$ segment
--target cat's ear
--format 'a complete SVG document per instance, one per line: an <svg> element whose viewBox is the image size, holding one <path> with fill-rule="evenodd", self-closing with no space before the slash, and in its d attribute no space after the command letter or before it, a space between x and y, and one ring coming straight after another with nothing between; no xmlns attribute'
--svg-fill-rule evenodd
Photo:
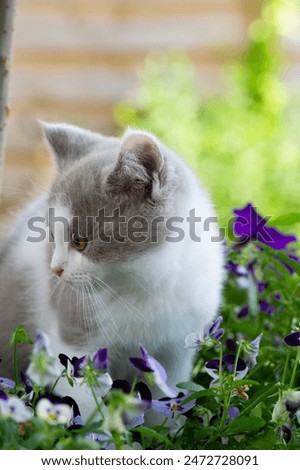
<svg viewBox="0 0 300 470"><path fill-rule="evenodd" d="M164 182L165 176L165 167L164 158L158 141L152 134L145 132L128 129L125 133L121 141L121 148L119 154L117 165L108 177L107 182L111 189L117 191L128 191L137 193L144 197L154 199L159 193L160 189Z"/></svg>
<svg viewBox="0 0 300 470"><path fill-rule="evenodd" d="M61 123L48 123L40 120L39 122L43 129L46 140L54 156L59 168L62 170L73 163L75 161L87 155L101 142L102 136L84 129L69 124Z"/></svg>

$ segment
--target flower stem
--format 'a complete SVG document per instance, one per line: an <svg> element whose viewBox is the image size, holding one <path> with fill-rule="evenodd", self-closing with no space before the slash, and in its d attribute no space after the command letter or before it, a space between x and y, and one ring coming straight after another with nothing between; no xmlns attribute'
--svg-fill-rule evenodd
<svg viewBox="0 0 300 470"><path fill-rule="evenodd" d="M60 379L63 377L64 371L57 377L57 378L54 382L50 390L50 393L54 393L54 391Z"/></svg>
<svg viewBox="0 0 300 470"><path fill-rule="evenodd" d="M98 410L100 415L101 415L102 419L104 419L104 415L102 410L101 405L99 402L98 398L95 392L94 388L90 383L90 390L91 388L92 395L96 404L97 410Z"/></svg>
<svg viewBox="0 0 300 470"><path fill-rule="evenodd" d="M285 384L287 372L290 359L291 351L291 349L288 349L287 355L286 358L283 372L282 376L282 380L281 381L283 386Z"/></svg>
<svg viewBox="0 0 300 470"><path fill-rule="evenodd" d="M221 430L224 426L227 414L228 408L228 398L227 396L223 399L224 393L223 392L223 350L222 345L220 342L219 365L219 381L220 393L223 400L223 405L221 409L222 409L222 415L220 424L219 429ZM230 401L230 396L229 399Z"/></svg>
<svg viewBox="0 0 300 470"><path fill-rule="evenodd" d="M242 347L242 342L240 342L238 346L238 348L235 359L233 373L233 377L234 379L237 371L238 361L241 351Z"/></svg>
<svg viewBox="0 0 300 470"><path fill-rule="evenodd" d="M17 343L18 342L14 341L13 350L13 368L14 380L16 384L17 386L19 382L18 366L17 363Z"/></svg>
<svg viewBox="0 0 300 470"><path fill-rule="evenodd" d="M221 432L223 428L224 427L230 405L231 397L232 394L231 389L224 400L224 404L222 412L222 416L219 428ZM235 377L237 369L238 361L242 347L242 343L240 341L235 359L233 373L233 379L234 381ZM221 386L221 381L220 384Z"/></svg>
<svg viewBox="0 0 300 470"><path fill-rule="evenodd" d="M223 350L221 342L219 345L220 349L219 356L219 384L220 390L222 390L223 382Z"/></svg>
<svg viewBox="0 0 300 470"><path fill-rule="evenodd" d="M290 388L293 388L294 383L297 369L300 357L300 347L298 347L297 350L297 352L295 360L291 377L290 384Z"/></svg>
<svg viewBox="0 0 300 470"><path fill-rule="evenodd" d="M113 430L112 435L116 450L121 450L122 448L123 443L121 435L121 433L114 431Z"/></svg>

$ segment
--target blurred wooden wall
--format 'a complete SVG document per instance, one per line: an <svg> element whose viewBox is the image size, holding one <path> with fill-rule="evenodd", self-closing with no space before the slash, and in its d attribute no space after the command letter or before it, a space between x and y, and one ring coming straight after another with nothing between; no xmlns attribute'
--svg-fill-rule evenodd
<svg viewBox="0 0 300 470"><path fill-rule="evenodd" d="M211 92L222 87L221 74L223 65L230 59L238 56L244 44L249 23L258 13L262 0L49 0L19 0L16 22L14 65L11 78L11 109L8 130L8 142L4 173L4 203L1 210L2 214L17 206L29 196L41 190L48 185L53 173L52 165L41 138L41 132L35 119L67 121L109 134L117 130L113 120L113 108L116 102L134 96L138 86L138 74L148 53L152 51L169 50L185 50L196 65L202 90Z"/></svg>

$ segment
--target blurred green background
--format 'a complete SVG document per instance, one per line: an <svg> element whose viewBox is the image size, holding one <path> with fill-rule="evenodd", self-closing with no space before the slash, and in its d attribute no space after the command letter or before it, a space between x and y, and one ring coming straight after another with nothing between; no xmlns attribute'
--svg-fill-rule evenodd
<svg viewBox="0 0 300 470"><path fill-rule="evenodd" d="M202 95L196 86L194 66L183 53L151 54L146 61L138 94L134 100L123 102L116 107L115 113L116 119L121 128L129 126L144 128L153 132L179 153L183 155L200 176L212 195L223 225L228 220L234 207L241 207L249 200L265 215L276 217L292 213L295 215L277 223L281 225L296 225L292 230L299 232L299 214L300 196L299 184L300 170L300 117L299 98L288 90L282 78L282 71L287 59L283 52L282 42L296 29L300 2L293 0L267 0L262 4L261 15L251 23L248 33L246 46L241 60L229 64L224 69L226 90L212 96Z"/></svg>

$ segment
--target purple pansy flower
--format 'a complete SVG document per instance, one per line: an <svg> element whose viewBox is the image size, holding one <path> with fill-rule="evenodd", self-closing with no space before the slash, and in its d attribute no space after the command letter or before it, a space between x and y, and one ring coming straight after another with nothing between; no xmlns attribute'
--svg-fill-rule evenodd
<svg viewBox="0 0 300 470"><path fill-rule="evenodd" d="M284 341L288 346L295 347L299 347L300 345L300 330L291 333L286 336L285 335Z"/></svg>
<svg viewBox="0 0 300 470"><path fill-rule="evenodd" d="M108 352L107 348L101 348L94 354L93 358L88 355L85 355L79 358L75 356L71 359L64 354L59 354L59 358L62 365L68 369L69 368L70 375L76 378L80 378L84 376L84 372L90 360L95 370L100 371L107 371L108 365Z"/></svg>
<svg viewBox="0 0 300 470"><path fill-rule="evenodd" d="M257 303L259 303L260 311L261 312L267 315L272 316L275 311L276 311L276 307L273 306L266 301L262 300L261 300Z"/></svg>
<svg viewBox="0 0 300 470"><path fill-rule="evenodd" d="M37 403L35 411L37 416L45 420L52 425L61 424L65 424L65 425L69 424L73 416L71 407L67 404L62 402L58 403L51 401L47 398L43 396Z"/></svg>
<svg viewBox="0 0 300 470"><path fill-rule="evenodd" d="M214 340L218 340L222 337L224 333L224 329L219 327L224 319L220 315L215 321L211 322L205 327L203 335L201 333L197 333L193 332L187 335L185 339L185 347L188 348L200 350L203 346L207 345L209 346Z"/></svg>
<svg viewBox="0 0 300 470"><path fill-rule="evenodd" d="M111 388L113 382L110 375L107 371L108 365L108 353L107 348L99 348L93 356L85 355L79 358L75 357L75 356L71 359L64 354L59 354L59 359L62 365L66 368L69 379L75 378L78 381L85 380L87 369L91 366L96 379L95 388L95 393L100 397L105 396Z"/></svg>
<svg viewBox="0 0 300 470"><path fill-rule="evenodd" d="M31 394L33 391L33 386L28 376L21 371L20 374L21 380L24 386L26 394Z"/></svg>
<svg viewBox="0 0 300 470"><path fill-rule="evenodd" d="M16 385L14 381L10 379L6 378L0 377L0 388L4 390L9 390L15 388Z"/></svg>
<svg viewBox="0 0 300 470"><path fill-rule="evenodd" d="M54 356L51 349L50 344L50 339L46 333L39 331L36 335L30 362L29 366L26 372L27 376L35 383L40 386L48 386L52 385L54 381L58 378L60 374L60 370L59 365L57 360Z"/></svg>
<svg viewBox="0 0 300 470"><path fill-rule="evenodd" d="M22 422L26 421L32 417L32 409L25 405L23 401L15 396L11 396L6 395L3 391L0 391L0 414L4 417L9 417L13 419L18 422Z"/></svg>
<svg viewBox="0 0 300 470"><path fill-rule="evenodd" d="M176 390L167 384L167 376L166 372L164 368L156 359L149 355L145 348L141 344L140 349L143 358L129 358L130 363L137 369L145 373L149 373L152 377L153 380L156 385L165 395L169 397L173 397L177 396Z"/></svg>
<svg viewBox="0 0 300 470"><path fill-rule="evenodd" d="M236 341L232 338L228 338L226 342L226 345L229 350L233 352L237 351L236 350Z"/></svg>
<svg viewBox="0 0 300 470"><path fill-rule="evenodd" d="M260 281L258 281L257 284L258 293L260 293L264 292L268 285L267 283Z"/></svg>
<svg viewBox="0 0 300 470"><path fill-rule="evenodd" d="M150 408L152 399L152 395L150 390L148 386L144 383L143 382L139 382L135 384L134 388L134 392L136 392L144 403L146 407L146 408ZM112 389L118 389L123 391L123 393L128 394L132 393L132 387L130 383L126 380L121 380L119 379L114 381L112 385Z"/></svg>
<svg viewBox="0 0 300 470"><path fill-rule="evenodd" d="M123 391L127 395L132 394L130 393L135 392L135 398L139 408L140 413L135 416L130 420L126 413L125 413L123 417L125 422L126 427L129 429L133 428L144 423L144 412L151 407L152 397L151 392L147 385L142 382L138 382L134 387L133 391L131 385L127 380L115 380L112 385L112 389L118 389Z"/></svg>
<svg viewBox="0 0 300 470"><path fill-rule="evenodd" d="M108 431L104 431L101 433L90 433L85 437L88 439L100 444L101 445L101 449L108 450L115 450L115 445L113 442L113 438L110 432Z"/></svg>
<svg viewBox="0 0 300 470"><path fill-rule="evenodd" d="M275 228L267 226L268 220L260 215L252 204L248 203L243 209L236 209L232 212L237 216L233 227L236 235L243 244L252 241L258 241L276 250L281 250L286 249L287 245L292 242L294 242L298 239L293 235L287 235L280 232Z"/></svg>
<svg viewBox="0 0 300 470"><path fill-rule="evenodd" d="M215 380L219 379L219 369L220 363L219 359L212 359L205 364L205 368L208 374ZM222 369L223 371L227 370L228 372L233 373L234 369L235 360L236 358L234 354L225 354L222 359ZM244 378L248 371L247 363L242 359L238 358L236 370L236 379L240 379Z"/></svg>
<svg viewBox="0 0 300 470"><path fill-rule="evenodd" d="M178 393L177 397L169 398L164 398L157 400L152 400L151 408L155 411L163 414L168 418L173 418L177 414L183 414L192 409L195 405L196 401L192 400L184 404L181 403L189 396L182 393Z"/></svg>
<svg viewBox="0 0 300 470"><path fill-rule="evenodd" d="M286 424L282 425L282 426L279 431L279 436L282 438L287 442L288 442L291 440L292 436L292 430L291 423Z"/></svg>
<svg viewBox="0 0 300 470"><path fill-rule="evenodd" d="M244 305L240 307L238 307L235 309L237 317L238 318L244 318L248 316L249 314L249 307L248 305Z"/></svg>

